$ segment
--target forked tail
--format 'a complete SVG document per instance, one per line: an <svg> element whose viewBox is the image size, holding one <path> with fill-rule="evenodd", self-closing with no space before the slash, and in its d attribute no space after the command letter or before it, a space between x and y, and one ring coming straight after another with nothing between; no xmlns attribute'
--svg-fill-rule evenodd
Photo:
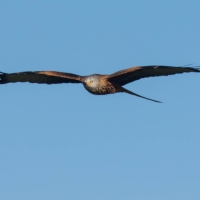
<svg viewBox="0 0 200 200"><path fill-rule="evenodd" d="M120 91L120 92L124 92L129 94L137 96L151 101L159 103L163 103L162 102L148 98L145 97L132 92L122 87Z"/></svg>

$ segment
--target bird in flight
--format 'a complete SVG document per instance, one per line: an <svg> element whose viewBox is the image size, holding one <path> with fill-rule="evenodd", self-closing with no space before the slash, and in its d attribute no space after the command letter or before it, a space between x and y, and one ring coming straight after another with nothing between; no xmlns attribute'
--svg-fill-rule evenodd
<svg viewBox="0 0 200 200"><path fill-rule="evenodd" d="M12 83L19 82L25 82L43 84L50 84L73 83L82 83L86 90L93 94L98 95L112 94L120 92L124 92L133 95L149 100L156 102L161 103L160 101L154 100L137 94L124 88L123 86L131 82L137 81L142 78L154 77L159 76L165 76L184 73L189 72L200 72L200 69L196 67L185 67L163 66L137 66L133 67L119 71L109 75L95 74L87 76L81 76L74 74L70 73L66 73L54 71L33 71L13 73L6 73L0 72L0 84Z"/></svg>

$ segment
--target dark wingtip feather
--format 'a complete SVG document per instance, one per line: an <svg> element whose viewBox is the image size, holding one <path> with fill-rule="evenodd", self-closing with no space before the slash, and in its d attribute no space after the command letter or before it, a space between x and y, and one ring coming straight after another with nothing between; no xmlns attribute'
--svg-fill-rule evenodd
<svg viewBox="0 0 200 200"><path fill-rule="evenodd" d="M6 75L5 77L6 73L2 72L0 72L0 84L5 84L6 82Z"/></svg>

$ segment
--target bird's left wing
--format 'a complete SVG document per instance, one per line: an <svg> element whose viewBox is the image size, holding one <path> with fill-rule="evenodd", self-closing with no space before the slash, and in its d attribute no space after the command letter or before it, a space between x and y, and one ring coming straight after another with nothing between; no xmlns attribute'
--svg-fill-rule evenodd
<svg viewBox="0 0 200 200"><path fill-rule="evenodd" d="M119 83L120 85L124 85L134 81L138 80L142 78L145 78L159 76L165 76L183 73L188 72L200 72L199 68L185 67L164 66L163 66L137 66L139 67L134 67L123 70L117 72L107 76L107 79L112 82Z"/></svg>
<svg viewBox="0 0 200 200"><path fill-rule="evenodd" d="M26 82L42 84L50 84L69 83L81 83L84 76L80 76L75 74L67 73L52 71L35 71L31 72L27 72L11 73L6 73L0 72L0 84L12 83L19 82Z"/></svg>

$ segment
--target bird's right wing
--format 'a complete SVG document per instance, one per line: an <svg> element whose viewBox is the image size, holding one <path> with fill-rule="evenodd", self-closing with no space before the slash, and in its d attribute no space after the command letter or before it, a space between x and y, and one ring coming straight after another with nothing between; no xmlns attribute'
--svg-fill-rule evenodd
<svg viewBox="0 0 200 200"><path fill-rule="evenodd" d="M80 76L75 74L67 73L52 71L35 71L31 72L27 72L11 73L6 73L0 72L0 84L12 83L19 82L26 82L42 84L50 84L69 83L82 83L84 76Z"/></svg>
<svg viewBox="0 0 200 200"><path fill-rule="evenodd" d="M140 66L136 67L133 67L119 71L115 73L111 74L107 76L107 79L112 82L119 83L120 85L124 85L134 81L138 80L142 78L145 78L159 76L166 76L170 75L179 74L187 72L200 72L199 68L185 67L164 66L163 66Z"/></svg>

